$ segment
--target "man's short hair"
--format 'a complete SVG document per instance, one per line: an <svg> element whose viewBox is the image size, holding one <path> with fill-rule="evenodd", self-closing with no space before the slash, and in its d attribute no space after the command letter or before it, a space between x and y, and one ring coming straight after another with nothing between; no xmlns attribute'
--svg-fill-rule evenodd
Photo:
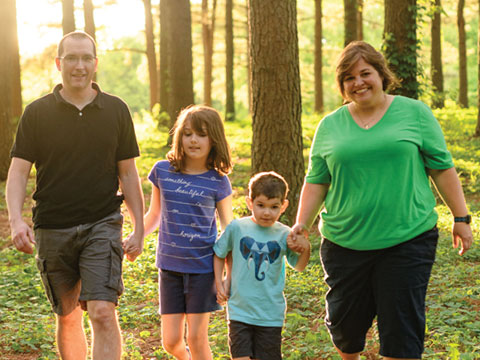
<svg viewBox="0 0 480 360"><path fill-rule="evenodd" d="M269 199L275 198L279 198L283 202L286 198L289 190L288 185L286 181L282 176L277 173L273 171L267 172L261 172L256 174L250 179L248 187L249 189L249 197L253 200L257 197L261 195L265 196Z"/></svg>
<svg viewBox="0 0 480 360"><path fill-rule="evenodd" d="M63 45L65 40L66 39L70 37L78 39L89 39L92 43L94 56L96 57L97 54L96 49L96 43L92 36L82 31L74 31L69 33L68 33L63 36L58 45L57 52L57 57L61 57L63 53L64 47Z"/></svg>

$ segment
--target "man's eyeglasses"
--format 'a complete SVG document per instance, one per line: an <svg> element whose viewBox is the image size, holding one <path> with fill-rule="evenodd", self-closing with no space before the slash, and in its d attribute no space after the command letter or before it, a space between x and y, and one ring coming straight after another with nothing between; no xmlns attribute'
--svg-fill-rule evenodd
<svg viewBox="0 0 480 360"><path fill-rule="evenodd" d="M83 63L88 64L93 64L96 59L96 57L90 55L86 55L79 57L80 56L68 55L64 57L59 57L59 59L64 60L66 63L71 64L76 64L81 60Z"/></svg>

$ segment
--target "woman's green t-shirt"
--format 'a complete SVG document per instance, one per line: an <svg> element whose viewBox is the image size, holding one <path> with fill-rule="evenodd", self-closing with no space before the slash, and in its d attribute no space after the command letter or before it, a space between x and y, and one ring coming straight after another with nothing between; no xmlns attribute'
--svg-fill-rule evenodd
<svg viewBox="0 0 480 360"><path fill-rule="evenodd" d="M396 96L382 119L370 129L364 129L357 125L349 113L347 106L343 106L323 119L317 128L310 154L310 162L305 182L316 184L329 183L330 187L325 200L325 210L321 214L320 229L324 237L341 246L357 250L370 250L390 247L408 240L432 228L436 223L438 216L435 211L435 198L432 192L426 169L447 169L453 167L452 157L447 148L441 128L428 106L419 101L400 96Z"/></svg>

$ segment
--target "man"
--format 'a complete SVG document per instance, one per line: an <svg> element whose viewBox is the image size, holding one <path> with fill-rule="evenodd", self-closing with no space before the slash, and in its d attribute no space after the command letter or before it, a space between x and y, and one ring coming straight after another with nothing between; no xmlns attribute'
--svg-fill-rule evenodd
<svg viewBox="0 0 480 360"><path fill-rule="evenodd" d="M19 251L32 254L34 244L37 251L36 260L47 295L57 318L57 344L62 359L86 359L87 345L83 327L82 310L88 311L93 333L93 359L120 359L122 343L115 307L123 290L121 274L123 253L132 261L143 251L143 196L134 159L139 153L130 113L125 103L118 98L102 92L92 79L97 68L96 47L93 38L82 32L73 32L64 36L59 44L56 65L62 76L62 81L52 92L27 106L19 124L16 140L11 152L12 160L7 181L6 196L13 243ZM22 209L25 197L27 181L33 164L36 168L36 189L33 197L36 203L33 212L34 232L22 218ZM122 218L119 207L124 199L134 226L134 232L122 243ZM122 194L117 193L120 185Z"/></svg>

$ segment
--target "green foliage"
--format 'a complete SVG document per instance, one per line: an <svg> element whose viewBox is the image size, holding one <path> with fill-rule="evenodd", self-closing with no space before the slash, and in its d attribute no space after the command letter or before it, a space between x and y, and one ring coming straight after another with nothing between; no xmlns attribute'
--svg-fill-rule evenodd
<svg viewBox="0 0 480 360"><path fill-rule="evenodd" d="M458 53L458 33L456 21L457 1L446 0L442 2L442 10L441 14L442 24L442 55L445 98L455 101L458 99L459 74ZM475 104L477 95L477 76L478 68L476 52L477 51L478 11L476 3L472 3L466 2L464 11L466 36L468 79L468 96L470 104ZM441 95L431 89L430 68L430 48L431 44L430 21L428 17L432 15L433 7L429 4L427 8L426 16L424 16L417 33L421 46L418 54L419 56L418 61L423 64L424 69L419 71L419 75L426 81L422 85L422 99L429 103L434 98Z"/></svg>
<svg viewBox="0 0 480 360"><path fill-rule="evenodd" d="M0 346L1 352L24 353L41 353L44 359L52 359L56 358L52 345L54 340L54 322L49 314L50 307L45 298L39 274L36 269L33 257L20 254L11 248L5 248L1 253L0 270L1 274L0 283Z"/></svg>
<svg viewBox="0 0 480 360"><path fill-rule="evenodd" d="M159 103L158 103L153 106L151 113L151 114L154 118L155 121L157 125L158 130L164 130L168 131L170 127L171 122L170 115L163 109L161 107Z"/></svg>
<svg viewBox="0 0 480 360"><path fill-rule="evenodd" d="M99 60L98 81L103 91L111 93L123 99L129 106L132 112L138 112L149 107L149 95L147 68L146 58L141 50L139 51L134 49L142 49L143 46L136 37L125 37L115 42L115 48L122 50L108 52L104 53Z"/></svg>
<svg viewBox="0 0 480 360"><path fill-rule="evenodd" d="M98 80L103 89L121 97L128 103L133 112L140 112L149 106L147 65L143 32L139 32L133 37L114 40L116 51L99 52L99 61ZM343 14L341 2L333 0L323 0L322 4L323 12L323 86L325 109L335 109L341 102L335 83L335 61L343 46ZM313 112L314 94L314 2L310 0L297 0L297 10L300 68L303 112L309 114ZM22 76L23 100L25 104L50 91L56 83L60 82L60 76L53 63L56 49L56 45L52 45L42 53L22 58ZM235 103L237 119L244 119L248 114L248 90L247 7L237 2L234 8L235 28L235 54L234 63ZM456 21L456 11L457 1L445 0L442 3L442 51L445 97L455 101L458 96L458 37ZM430 0L417 0L417 29L411 31L411 37L416 33L418 41L417 52L417 78L420 96L428 103L439 94L431 89L430 68L430 17L433 11ZM464 11L466 27L469 103L476 104L477 86L477 47L478 15L476 2L467 2ZM223 36L223 19L220 6L217 10L212 91L213 104L223 115L225 99L225 58ZM201 3L192 1L192 12L193 66L195 102L203 103L203 49L201 31ZM380 50L382 44L384 16L384 5L382 1L364 1L363 21L364 39ZM388 57L397 57L392 62L401 62L405 59L406 64L413 64L414 59L409 55L402 55L394 48ZM111 39L116 35L103 33L103 38ZM104 32L109 26L97 28L98 33ZM406 74L409 70L407 65L401 72ZM105 46L105 42L98 45L100 49Z"/></svg>
<svg viewBox="0 0 480 360"><path fill-rule="evenodd" d="M457 249L452 249L449 233L452 220L448 210L444 205L438 205L440 240L427 298L427 324L424 359L460 359L471 360L480 358L480 248L477 243L464 257L457 256ZM8 239L1 239L0 266L0 349L3 359L24 357L40 359L55 359L54 319L44 294L33 257L19 253L6 245ZM284 331L283 353L286 360L338 359L324 324L326 286L323 281L323 272L319 257L320 238L317 231L311 233L312 255L310 263L303 273L287 268L286 295L288 306ZM172 359L162 350L160 334L161 321L158 314L157 273L155 266L156 233L146 237L144 254L133 263L125 261L124 269L125 294L121 297L118 312L124 338L124 359ZM447 108L434 111L443 128L466 190L469 206L474 218L473 229L476 235L480 230L479 177L480 149L478 140L469 138L476 121L476 112L471 109L460 109L447 101ZM251 126L249 119L226 123L226 129L233 152L235 166L231 179L234 189L235 216L246 215L244 197L250 173L250 148ZM157 129L155 120L145 113L143 118L135 117L135 125L142 152L137 164L147 198L151 187L146 177L154 162L165 157L167 133ZM227 331L225 310L212 315L209 331L209 337L214 359L228 359ZM306 157L319 117L320 116L304 116L303 130ZM378 359L378 335L376 329L371 329L362 359ZM125 235L131 231L131 224L126 222ZM27 192L33 191L31 183Z"/></svg>
<svg viewBox="0 0 480 360"><path fill-rule="evenodd" d="M61 82L61 76L55 66L54 60L57 54L57 49L56 45L52 45L46 48L45 48L43 52L30 58L23 59L21 66L22 68L21 76L22 90L22 99L24 104L28 104L37 98L51 92L57 83Z"/></svg>

